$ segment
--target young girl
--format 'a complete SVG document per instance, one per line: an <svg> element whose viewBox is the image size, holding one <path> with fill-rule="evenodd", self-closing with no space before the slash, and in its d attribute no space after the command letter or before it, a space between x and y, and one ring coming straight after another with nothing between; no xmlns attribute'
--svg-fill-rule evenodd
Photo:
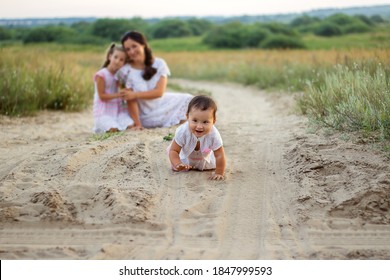
<svg viewBox="0 0 390 280"><path fill-rule="evenodd" d="M217 129L214 125L216 121L216 115L217 107L214 101L210 98L206 96L196 96L189 102L187 113L187 122L179 126L176 131L174 139L168 148L169 152L169 157L173 170L178 171L187 171L191 169L204 170L208 170L215 169L215 172L211 175L209 179L216 180L220 180L224 179L224 175L226 163L223 145L221 137Z"/></svg>
<svg viewBox="0 0 390 280"><path fill-rule="evenodd" d="M129 115L127 107L122 105L122 99L124 96L124 92L118 90L118 84L114 77L115 73L123 66L126 60L126 54L121 46L116 46L113 42L107 52L106 59L101 69L94 74L94 81L95 89L93 106L94 126L93 130L95 133L114 132L125 130L133 127L134 123L133 119Z"/></svg>

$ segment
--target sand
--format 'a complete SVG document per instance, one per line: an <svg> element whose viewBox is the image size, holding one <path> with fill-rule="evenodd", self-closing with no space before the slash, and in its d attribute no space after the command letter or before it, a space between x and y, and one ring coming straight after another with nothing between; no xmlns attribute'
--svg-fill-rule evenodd
<svg viewBox="0 0 390 280"><path fill-rule="evenodd" d="M208 172L175 173L171 171L165 150L169 143L162 138L169 133L173 133L176 127L130 131L102 140L95 139L91 131L93 121L90 109L79 113L43 112L34 117L16 118L0 117L0 259L177 259L269 259L273 260L308 259L390 259L390 169L387 158L367 143L345 139L342 134L327 134L312 131L304 117L293 113L293 97L285 94L271 95L254 88L228 84L175 80L173 83L210 92L219 105L216 124L223 137L227 160L226 180L222 181L210 181Z"/></svg>

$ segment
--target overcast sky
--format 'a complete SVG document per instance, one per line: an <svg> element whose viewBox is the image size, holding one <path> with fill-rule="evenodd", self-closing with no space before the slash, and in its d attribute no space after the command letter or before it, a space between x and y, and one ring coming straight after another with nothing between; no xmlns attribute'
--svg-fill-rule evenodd
<svg viewBox="0 0 390 280"><path fill-rule="evenodd" d="M122 18L129 18L137 16L144 18L172 16L207 16L214 15L223 16L246 15L261 15L281 13L300 12L323 8L334 8L390 4L390 0L233 0L122 0L0 0L0 18L21 18L32 17L36 18L63 17L99 17Z"/></svg>

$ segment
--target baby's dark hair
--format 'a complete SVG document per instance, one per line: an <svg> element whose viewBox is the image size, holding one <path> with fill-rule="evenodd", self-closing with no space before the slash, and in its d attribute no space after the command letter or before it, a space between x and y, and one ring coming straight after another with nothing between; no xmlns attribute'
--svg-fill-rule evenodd
<svg viewBox="0 0 390 280"><path fill-rule="evenodd" d="M125 53L125 51L123 47L119 45L114 44L116 43L111 43L110 47L107 49L106 54L105 60L102 66L102 68L104 68L108 66L110 62L109 57L109 56L113 54L115 50L117 50Z"/></svg>
<svg viewBox="0 0 390 280"><path fill-rule="evenodd" d="M204 111L205 110L212 109L213 111L213 118L216 119L217 106L214 100L211 98L207 96L203 95L200 95L193 97L188 106L187 115L188 115L191 110L191 109L196 108L196 109Z"/></svg>

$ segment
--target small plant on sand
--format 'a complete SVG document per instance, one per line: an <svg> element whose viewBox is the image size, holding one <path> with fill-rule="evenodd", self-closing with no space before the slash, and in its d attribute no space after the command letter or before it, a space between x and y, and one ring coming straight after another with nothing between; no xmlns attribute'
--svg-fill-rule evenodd
<svg viewBox="0 0 390 280"><path fill-rule="evenodd" d="M171 141L173 139L174 135L173 133L168 133L167 135L163 137L163 140L166 141Z"/></svg>
<svg viewBox="0 0 390 280"><path fill-rule="evenodd" d="M125 133L122 131L118 132L107 132L99 134L95 134L90 137L90 140L93 141L102 141L110 138L110 137L122 135Z"/></svg>

